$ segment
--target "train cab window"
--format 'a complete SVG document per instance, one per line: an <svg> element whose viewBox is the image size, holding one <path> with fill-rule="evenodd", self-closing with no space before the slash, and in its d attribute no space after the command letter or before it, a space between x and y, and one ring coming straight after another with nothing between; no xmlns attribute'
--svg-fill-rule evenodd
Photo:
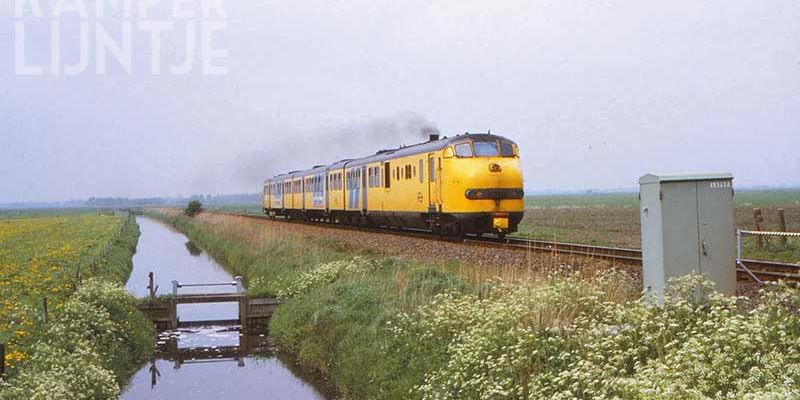
<svg viewBox="0 0 800 400"><path fill-rule="evenodd" d="M475 151L475 155L478 157L498 157L499 153L498 146L496 141L486 142L479 141L475 141L473 144Z"/></svg>
<svg viewBox="0 0 800 400"><path fill-rule="evenodd" d="M515 156L514 145L511 143L503 141L501 141L500 144L500 152L502 157L513 157Z"/></svg>
<svg viewBox="0 0 800 400"><path fill-rule="evenodd" d="M461 143L456 145L455 146L455 151L456 157L463 158L469 158L473 156L472 144L468 143Z"/></svg>

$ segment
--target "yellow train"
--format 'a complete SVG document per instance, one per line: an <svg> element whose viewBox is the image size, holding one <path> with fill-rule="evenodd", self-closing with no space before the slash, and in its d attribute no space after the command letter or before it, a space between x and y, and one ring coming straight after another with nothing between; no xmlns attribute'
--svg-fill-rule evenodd
<svg viewBox="0 0 800 400"><path fill-rule="evenodd" d="M523 181L517 144L505 137L489 134L465 134L439 140L438 135L432 135L428 142L391 150L383 150L364 158L342 160L329 165L320 165L306 171L295 171L273 177L265 182L263 196L263 209L267 215L359 225L425 229L451 235L494 233L502 236L516 231L524 213L524 198Z"/></svg>

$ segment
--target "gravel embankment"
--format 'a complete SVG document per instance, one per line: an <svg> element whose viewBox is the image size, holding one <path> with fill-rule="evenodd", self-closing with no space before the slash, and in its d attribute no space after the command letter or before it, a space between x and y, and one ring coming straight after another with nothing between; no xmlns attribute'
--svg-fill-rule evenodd
<svg viewBox="0 0 800 400"><path fill-rule="evenodd" d="M322 225L314 225L241 217L237 216L205 213L203 217L211 219L222 218L236 220L238 224L254 224L264 229L307 238L331 238L347 244L383 254L409 260L441 262L456 261L469 265L484 267L528 269L551 269L565 267L591 269L602 269L615 267L627 270L635 277L639 278L641 267L595 258L564 254L556 255L548 253L472 245L440 240L404 236L399 234L367 232Z"/></svg>

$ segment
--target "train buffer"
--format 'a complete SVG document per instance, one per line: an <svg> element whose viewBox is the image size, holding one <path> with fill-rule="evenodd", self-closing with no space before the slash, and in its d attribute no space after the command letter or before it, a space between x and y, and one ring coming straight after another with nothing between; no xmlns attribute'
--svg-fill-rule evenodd
<svg viewBox="0 0 800 400"><path fill-rule="evenodd" d="M243 330L263 330L280 302L277 298L263 297L248 297L245 292L241 277L237 276L234 281L214 283L183 283L176 280L172 281L172 292L170 296L158 297L152 296L148 299L141 302L138 307L155 325L160 330L173 330L183 327L205 325L240 325ZM238 318L233 320L197 321L181 321L178 316L178 304L209 304L212 303L238 303ZM235 291L230 293L180 293L180 288L213 287L221 286L230 286L235 287Z"/></svg>

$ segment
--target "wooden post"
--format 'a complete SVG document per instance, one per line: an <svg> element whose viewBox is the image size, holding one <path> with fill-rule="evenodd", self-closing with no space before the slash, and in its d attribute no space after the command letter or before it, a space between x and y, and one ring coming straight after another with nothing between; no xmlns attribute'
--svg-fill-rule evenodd
<svg viewBox="0 0 800 400"><path fill-rule="evenodd" d="M177 307L177 300L174 296L170 300L170 330L177 330L179 321L178 322Z"/></svg>
<svg viewBox="0 0 800 400"><path fill-rule="evenodd" d="M761 208L753 208L753 214L755 225L756 231L762 231L761 223L763 223L763 216ZM764 244L762 236L757 236L757 248L762 249Z"/></svg>
<svg viewBox="0 0 800 400"><path fill-rule="evenodd" d="M246 297L243 295L239 301L239 322L244 332L248 332L248 302Z"/></svg>
<svg viewBox="0 0 800 400"><path fill-rule="evenodd" d="M154 275L152 271L148 273L148 275L149 283L147 287L149 290L149 292L151 299L155 297L155 291L154 284L153 279L154 281Z"/></svg>
<svg viewBox="0 0 800 400"><path fill-rule="evenodd" d="M44 298L43 299L43 319L45 324L47 324L49 319L48 312L48 302L46 297Z"/></svg>
<svg viewBox="0 0 800 400"><path fill-rule="evenodd" d="M782 232L787 232L785 216L785 212L783 208L778 208L779 224L779 231ZM784 248L787 244L787 239L785 236L781 237L781 243Z"/></svg>

